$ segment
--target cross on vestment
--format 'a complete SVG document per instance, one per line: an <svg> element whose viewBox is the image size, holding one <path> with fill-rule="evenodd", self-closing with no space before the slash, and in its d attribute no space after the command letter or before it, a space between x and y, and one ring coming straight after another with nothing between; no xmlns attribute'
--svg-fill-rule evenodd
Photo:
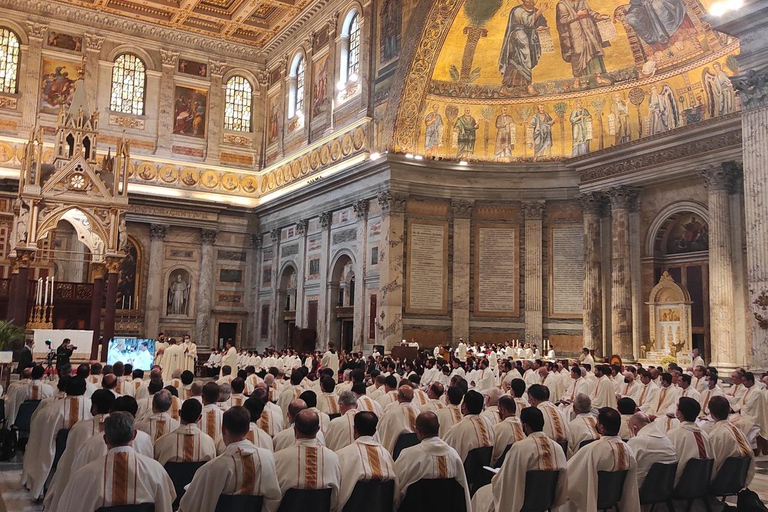
<svg viewBox="0 0 768 512"><path fill-rule="evenodd" d="M691 84L690 79L688 73L683 73L683 79L685 83L685 87L678 88L677 91L678 94L686 94L687 92L690 102L690 106L692 109L696 104L696 100L694 94L694 89L699 89L703 86L700 81L693 84Z"/></svg>

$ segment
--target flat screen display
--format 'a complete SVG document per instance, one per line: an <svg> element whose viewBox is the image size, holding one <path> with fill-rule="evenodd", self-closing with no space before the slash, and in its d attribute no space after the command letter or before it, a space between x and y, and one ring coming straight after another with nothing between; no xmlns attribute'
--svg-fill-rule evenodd
<svg viewBox="0 0 768 512"><path fill-rule="evenodd" d="M155 339L123 338L113 338L109 343L108 347L107 364L112 365L118 361L127 364L132 364L134 369L139 369L147 371L151 370L153 364L155 353Z"/></svg>

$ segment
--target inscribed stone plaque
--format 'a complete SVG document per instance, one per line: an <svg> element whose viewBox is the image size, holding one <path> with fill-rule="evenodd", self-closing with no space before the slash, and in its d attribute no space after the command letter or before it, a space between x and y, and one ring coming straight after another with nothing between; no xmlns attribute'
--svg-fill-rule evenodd
<svg viewBox="0 0 768 512"><path fill-rule="evenodd" d="M293 244L295 245L283 246L281 249L281 257L284 258L296 255L299 253L299 248L297 244Z"/></svg>
<svg viewBox="0 0 768 512"><path fill-rule="evenodd" d="M583 226L575 224L559 227L552 227L550 233L550 273L551 277L550 298L550 316L582 317L583 309L583 287L584 273L583 250Z"/></svg>
<svg viewBox="0 0 768 512"><path fill-rule="evenodd" d="M225 283L242 283L242 270L238 269L220 269L220 282Z"/></svg>
<svg viewBox="0 0 768 512"><path fill-rule="evenodd" d="M409 256L408 265L408 308L412 311L444 311L446 304L446 273L445 264L447 237L447 230L445 225L413 223L410 227L410 233L408 251Z"/></svg>
<svg viewBox="0 0 768 512"><path fill-rule="evenodd" d="M477 276L477 294L475 300L475 309L477 313L505 314L511 316L515 314L518 299L517 280L517 233L515 228L505 227L480 227L478 231L478 250L475 264L478 269Z"/></svg>

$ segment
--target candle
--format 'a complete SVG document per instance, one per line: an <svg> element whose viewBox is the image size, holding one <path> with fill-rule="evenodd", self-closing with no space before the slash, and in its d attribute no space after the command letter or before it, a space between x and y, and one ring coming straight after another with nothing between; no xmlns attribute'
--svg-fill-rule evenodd
<svg viewBox="0 0 768 512"><path fill-rule="evenodd" d="M122 305L121 309L125 310L125 296L123 296L122 299Z"/></svg>
<svg viewBox="0 0 768 512"><path fill-rule="evenodd" d="M51 306L53 306L54 296L54 276L51 276L51 302L50 300Z"/></svg>
<svg viewBox="0 0 768 512"><path fill-rule="evenodd" d="M132 309L132 296L129 296L128 299L129 300L128 307L129 310Z"/></svg>
<svg viewBox="0 0 768 512"><path fill-rule="evenodd" d="M40 278L37 283L36 292L35 304L38 305L40 304L40 288L42 279Z"/></svg>
<svg viewBox="0 0 768 512"><path fill-rule="evenodd" d="M45 282L45 288L44 301L43 305L47 305L48 303L48 293L49 283L49 279L50 278L46 277Z"/></svg>

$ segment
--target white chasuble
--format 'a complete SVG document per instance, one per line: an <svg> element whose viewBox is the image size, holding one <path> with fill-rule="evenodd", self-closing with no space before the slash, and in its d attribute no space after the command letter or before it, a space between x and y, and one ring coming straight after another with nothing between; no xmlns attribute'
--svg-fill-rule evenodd
<svg viewBox="0 0 768 512"><path fill-rule="evenodd" d="M156 440L154 446L154 458L163 466L168 462L195 462L208 461L216 457L216 445L213 439L198 428L196 424L186 424Z"/></svg>
<svg viewBox="0 0 768 512"><path fill-rule="evenodd" d="M380 445L373 437L365 436L359 438L353 443L337 452L342 475L338 501L338 510L342 510L344 506L352 495L356 484L360 481L387 481L396 479L393 459L389 452Z"/></svg>
<svg viewBox="0 0 768 512"><path fill-rule="evenodd" d="M714 464L712 474L712 480L716 478L718 473L724 462L729 457L750 457L750 462L747 476L746 485L749 486L754 476L755 472L754 454L746 437L741 430L727 420L717 421L709 435L712 446L714 458Z"/></svg>
<svg viewBox="0 0 768 512"><path fill-rule="evenodd" d="M378 424L378 433L380 437L382 445L392 454L396 443L399 436L404 433L411 433L415 431L415 422L418 414L415 408L409 403L399 403L392 407L389 411L385 412Z"/></svg>
<svg viewBox="0 0 768 512"><path fill-rule="evenodd" d="M444 439L447 444L455 449L463 462L471 450L482 447L489 447L493 446L494 439L493 432L493 427L490 421L486 417L478 415L468 415L449 430Z"/></svg>
<svg viewBox="0 0 768 512"><path fill-rule="evenodd" d="M331 510L337 510L338 493L341 482L341 471L337 455L329 449L323 446L315 439L298 439L293 446L274 454L276 470L282 496L290 489L324 489L328 488L332 489L331 504ZM271 510L277 510L277 505L274 501L268 504Z"/></svg>
<svg viewBox="0 0 768 512"><path fill-rule="evenodd" d="M675 452L678 462L678 466L675 483L678 482L688 461L692 459L710 459L714 458L711 442L708 434L703 431L695 422L682 422L679 426L671 430L668 435L675 448Z"/></svg>

